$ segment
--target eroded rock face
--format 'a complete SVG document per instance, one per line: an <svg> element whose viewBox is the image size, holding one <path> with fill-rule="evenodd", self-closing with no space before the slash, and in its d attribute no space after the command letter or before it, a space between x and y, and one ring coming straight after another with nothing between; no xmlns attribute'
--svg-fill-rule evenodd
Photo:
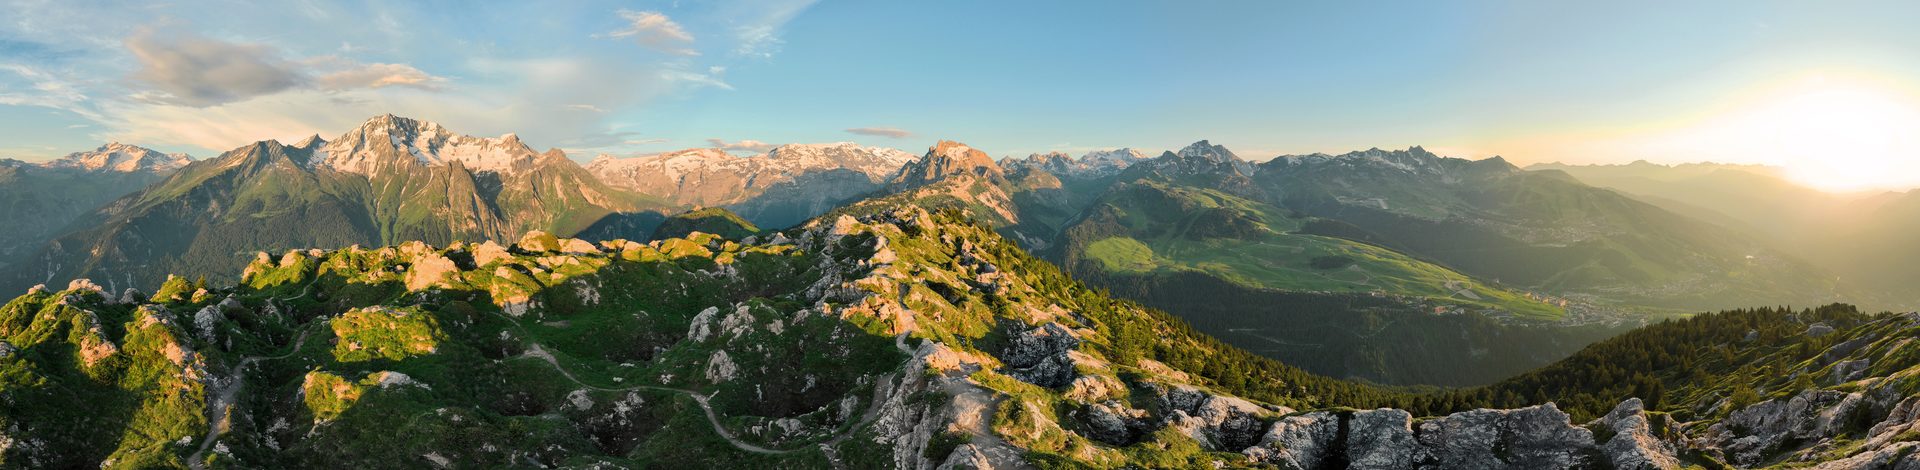
<svg viewBox="0 0 1920 470"><path fill-rule="evenodd" d="M476 266L486 267L496 261L508 259L512 256L506 248L491 240L486 241L472 246L471 252Z"/></svg>
<svg viewBox="0 0 1920 470"><path fill-rule="evenodd" d="M1090 404L1080 412L1081 423L1086 429L1088 438L1114 446L1124 446L1137 442L1143 433L1151 431L1153 427L1145 410L1133 409L1116 400L1109 400L1105 402Z"/></svg>
<svg viewBox="0 0 1920 470"><path fill-rule="evenodd" d="M1343 417L1333 412L1312 412L1300 415L1284 417L1274 423L1261 438L1260 443L1241 452L1254 461L1277 465L1283 468L1312 469L1321 467L1329 461L1335 448L1341 446L1340 435Z"/></svg>
<svg viewBox="0 0 1920 470"><path fill-rule="evenodd" d="M450 259L436 253L426 253L415 258L405 277L405 283L408 291L420 291L438 284L459 272L458 266Z"/></svg>
<svg viewBox="0 0 1920 470"><path fill-rule="evenodd" d="M1355 412L1347 422L1345 447L1351 469L1396 469L1411 468L1419 455L1417 442L1414 437L1411 426L1411 416L1407 411L1396 409L1378 409Z"/></svg>
<svg viewBox="0 0 1920 470"><path fill-rule="evenodd" d="M1422 463L1448 468L1576 468L1592 464L1595 445L1592 431L1571 425L1569 416L1550 403L1512 410L1475 410L1458 413L1418 424L1418 440L1426 455Z"/></svg>
<svg viewBox="0 0 1920 470"><path fill-rule="evenodd" d="M1321 411L1282 417L1269 426L1256 444L1239 451L1253 460L1286 468L1343 468L1366 469L1442 468L1522 469L1549 468L1581 468L1596 465L1597 450L1591 431L1571 424L1569 417L1551 404L1510 410L1479 409L1416 423L1405 410L1381 409L1347 412Z"/></svg>
<svg viewBox="0 0 1920 470"><path fill-rule="evenodd" d="M1079 339L1074 337L1070 331L1056 323L1049 323L1039 327L1013 333L1000 358L1007 366L1003 373L1034 385L1051 388L1062 387L1071 384L1077 376L1073 362L1068 353L1079 345Z"/></svg>
<svg viewBox="0 0 1920 470"><path fill-rule="evenodd" d="M1732 411L1726 419L1710 427L1708 440L1723 451L1727 460L1737 465L1749 466L1761 463L1781 448L1786 441L1818 438L1818 420L1822 410L1839 404L1848 397L1846 393L1824 390L1807 390L1790 398L1770 400Z"/></svg>
<svg viewBox="0 0 1920 470"><path fill-rule="evenodd" d="M1675 446L1655 431L1656 418L1661 429L1672 429L1676 424L1669 418L1663 415L1651 419L1644 410L1643 403L1637 398L1630 398L1617 406L1597 422L1614 434L1601 445L1601 450L1615 468L1643 470L1650 469L1670 469L1679 468L1680 464L1675 454Z"/></svg>
<svg viewBox="0 0 1920 470"><path fill-rule="evenodd" d="M1177 427L1209 449L1224 451L1236 451L1259 443L1268 425L1264 419L1267 410L1243 399L1212 394L1189 386L1182 385L1162 389L1159 400L1160 409L1165 413L1168 425Z"/></svg>

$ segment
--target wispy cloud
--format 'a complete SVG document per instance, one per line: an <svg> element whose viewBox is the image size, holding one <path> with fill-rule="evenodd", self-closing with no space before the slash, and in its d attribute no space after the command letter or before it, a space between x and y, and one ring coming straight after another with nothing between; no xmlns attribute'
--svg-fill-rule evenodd
<svg viewBox="0 0 1920 470"><path fill-rule="evenodd" d="M893 138L904 138L914 136L912 132L896 128L888 127L861 127L845 129L845 132L860 135L875 136Z"/></svg>
<svg viewBox="0 0 1920 470"><path fill-rule="evenodd" d="M728 142L722 139L716 138L706 139L711 146L728 151L736 151L762 153L772 150L776 145L751 139L734 142Z"/></svg>
<svg viewBox="0 0 1920 470"><path fill-rule="evenodd" d="M785 25L814 3L814 0L793 0L758 5L752 13L742 15L748 17L747 21L733 28L732 33L737 44L732 53L742 56L764 58L769 58L780 52L785 43L780 35Z"/></svg>
<svg viewBox="0 0 1920 470"><path fill-rule="evenodd" d="M287 90L302 85L305 81L292 65L278 56L277 52L263 45L231 43L184 32L176 32L162 36L149 29L142 29L126 39L125 45L141 66L131 77L152 87L154 92L144 96L151 101L198 107L217 105Z"/></svg>
<svg viewBox="0 0 1920 470"><path fill-rule="evenodd" d="M382 88L391 86L406 87L428 90L438 90L445 78L431 75L412 66L404 64L379 63L357 65L320 76L317 82L322 89L338 91L359 88Z"/></svg>
<svg viewBox="0 0 1920 470"><path fill-rule="evenodd" d="M10 72L20 84L18 92L4 76L0 76L0 105L34 106L64 110L95 120L100 117L89 104L90 98L74 83L50 71L31 65L8 63L0 63L0 72Z"/></svg>
<svg viewBox="0 0 1920 470"><path fill-rule="evenodd" d="M704 86L728 90L734 90L733 86L724 80L725 68L718 66L708 67L707 72L703 73L671 67L661 69L660 74L661 78L669 82L675 82L689 84L696 86Z"/></svg>
<svg viewBox="0 0 1920 470"><path fill-rule="evenodd" d="M568 109L598 113L604 113L609 112L605 109L591 104L569 104L564 107Z"/></svg>
<svg viewBox="0 0 1920 470"><path fill-rule="evenodd" d="M608 38L631 38L641 46L664 53L685 56L696 56L700 53L690 47L695 39L685 28L664 14L656 11L643 11L621 10L617 13L629 23L626 28L607 33Z"/></svg>
<svg viewBox="0 0 1920 470"><path fill-rule="evenodd" d="M279 50L264 45L229 42L177 31L160 34L151 29L142 29L126 39L124 45L142 66L130 77L150 88L136 95L141 100L156 103L197 107L216 106L287 91L310 88L336 92L357 89L396 87L436 90L447 80L407 64L393 63L360 63L343 57L328 55L293 61L283 58ZM318 77L309 76L309 72L319 73Z"/></svg>

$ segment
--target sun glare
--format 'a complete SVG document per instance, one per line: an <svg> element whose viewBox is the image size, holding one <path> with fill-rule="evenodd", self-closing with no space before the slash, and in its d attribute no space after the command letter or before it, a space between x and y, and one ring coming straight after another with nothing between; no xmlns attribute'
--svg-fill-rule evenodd
<svg viewBox="0 0 1920 470"><path fill-rule="evenodd" d="M1878 189L1902 189L1920 185L1920 109L1914 95L1879 86L1869 81L1813 78L1753 99L1752 104L1735 110L1703 129L1717 141L1740 141L1757 159L1785 166L1789 177L1804 185L1831 191L1852 191Z"/></svg>

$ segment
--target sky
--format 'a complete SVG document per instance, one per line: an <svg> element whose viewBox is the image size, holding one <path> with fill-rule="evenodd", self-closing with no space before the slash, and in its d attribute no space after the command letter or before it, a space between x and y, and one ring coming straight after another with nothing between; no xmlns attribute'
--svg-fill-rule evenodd
<svg viewBox="0 0 1920 470"><path fill-rule="evenodd" d="M1731 162L1782 165L1804 183L1833 190L1920 186L1920 27L1920 1L1556 2L1500 1L1426 2L939 2L774 0L762 2L173 1L135 2L0 0L9 17L0 18L0 156L38 161L116 141L207 157L258 140L338 135L374 115L388 113L434 121L460 132L486 136L513 132L537 148L559 147L578 159L714 146L749 155L779 143L850 141L919 151L939 139L959 140L999 156L1126 147L1159 151L1207 138L1247 158L1420 145L1446 155L1480 159L1498 154L1517 163Z"/></svg>

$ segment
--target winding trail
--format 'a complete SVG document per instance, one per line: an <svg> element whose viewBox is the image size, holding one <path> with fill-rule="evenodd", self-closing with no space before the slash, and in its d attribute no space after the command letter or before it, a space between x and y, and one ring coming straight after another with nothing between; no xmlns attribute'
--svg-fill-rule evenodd
<svg viewBox="0 0 1920 470"><path fill-rule="evenodd" d="M884 375L876 382L872 401L859 419L845 430L829 438L804 447L789 449L772 449L741 440L725 427L709 402L709 397L691 390L655 385L637 385L619 388L610 388L584 383L563 367L552 354L546 351L540 344L529 342L530 348L523 356L541 359L570 381L579 386L594 390L615 392L637 390L650 390L680 393L689 397L701 408L715 433L740 450L753 453L769 455L782 455L808 451L816 448L823 449L842 442L879 417L880 406L890 399L900 384L893 383L895 378L893 374ZM895 336L895 347L911 357L916 354L905 345L906 332Z"/></svg>
<svg viewBox="0 0 1920 470"><path fill-rule="evenodd" d="M196 451L188 457L187 465L194 470L204 469L204 456L212 447L219 436L227 432L231 425L231 408L244 382L245 369L257 362L263 360L283 359L298 353L302 348L310 330L302 330L290 349L286 353L275 356L251 356L243 358L233 369L230 383L222 384L213 394L213 399L208 402L207 418L209 423L209 430Z"/></svg>

